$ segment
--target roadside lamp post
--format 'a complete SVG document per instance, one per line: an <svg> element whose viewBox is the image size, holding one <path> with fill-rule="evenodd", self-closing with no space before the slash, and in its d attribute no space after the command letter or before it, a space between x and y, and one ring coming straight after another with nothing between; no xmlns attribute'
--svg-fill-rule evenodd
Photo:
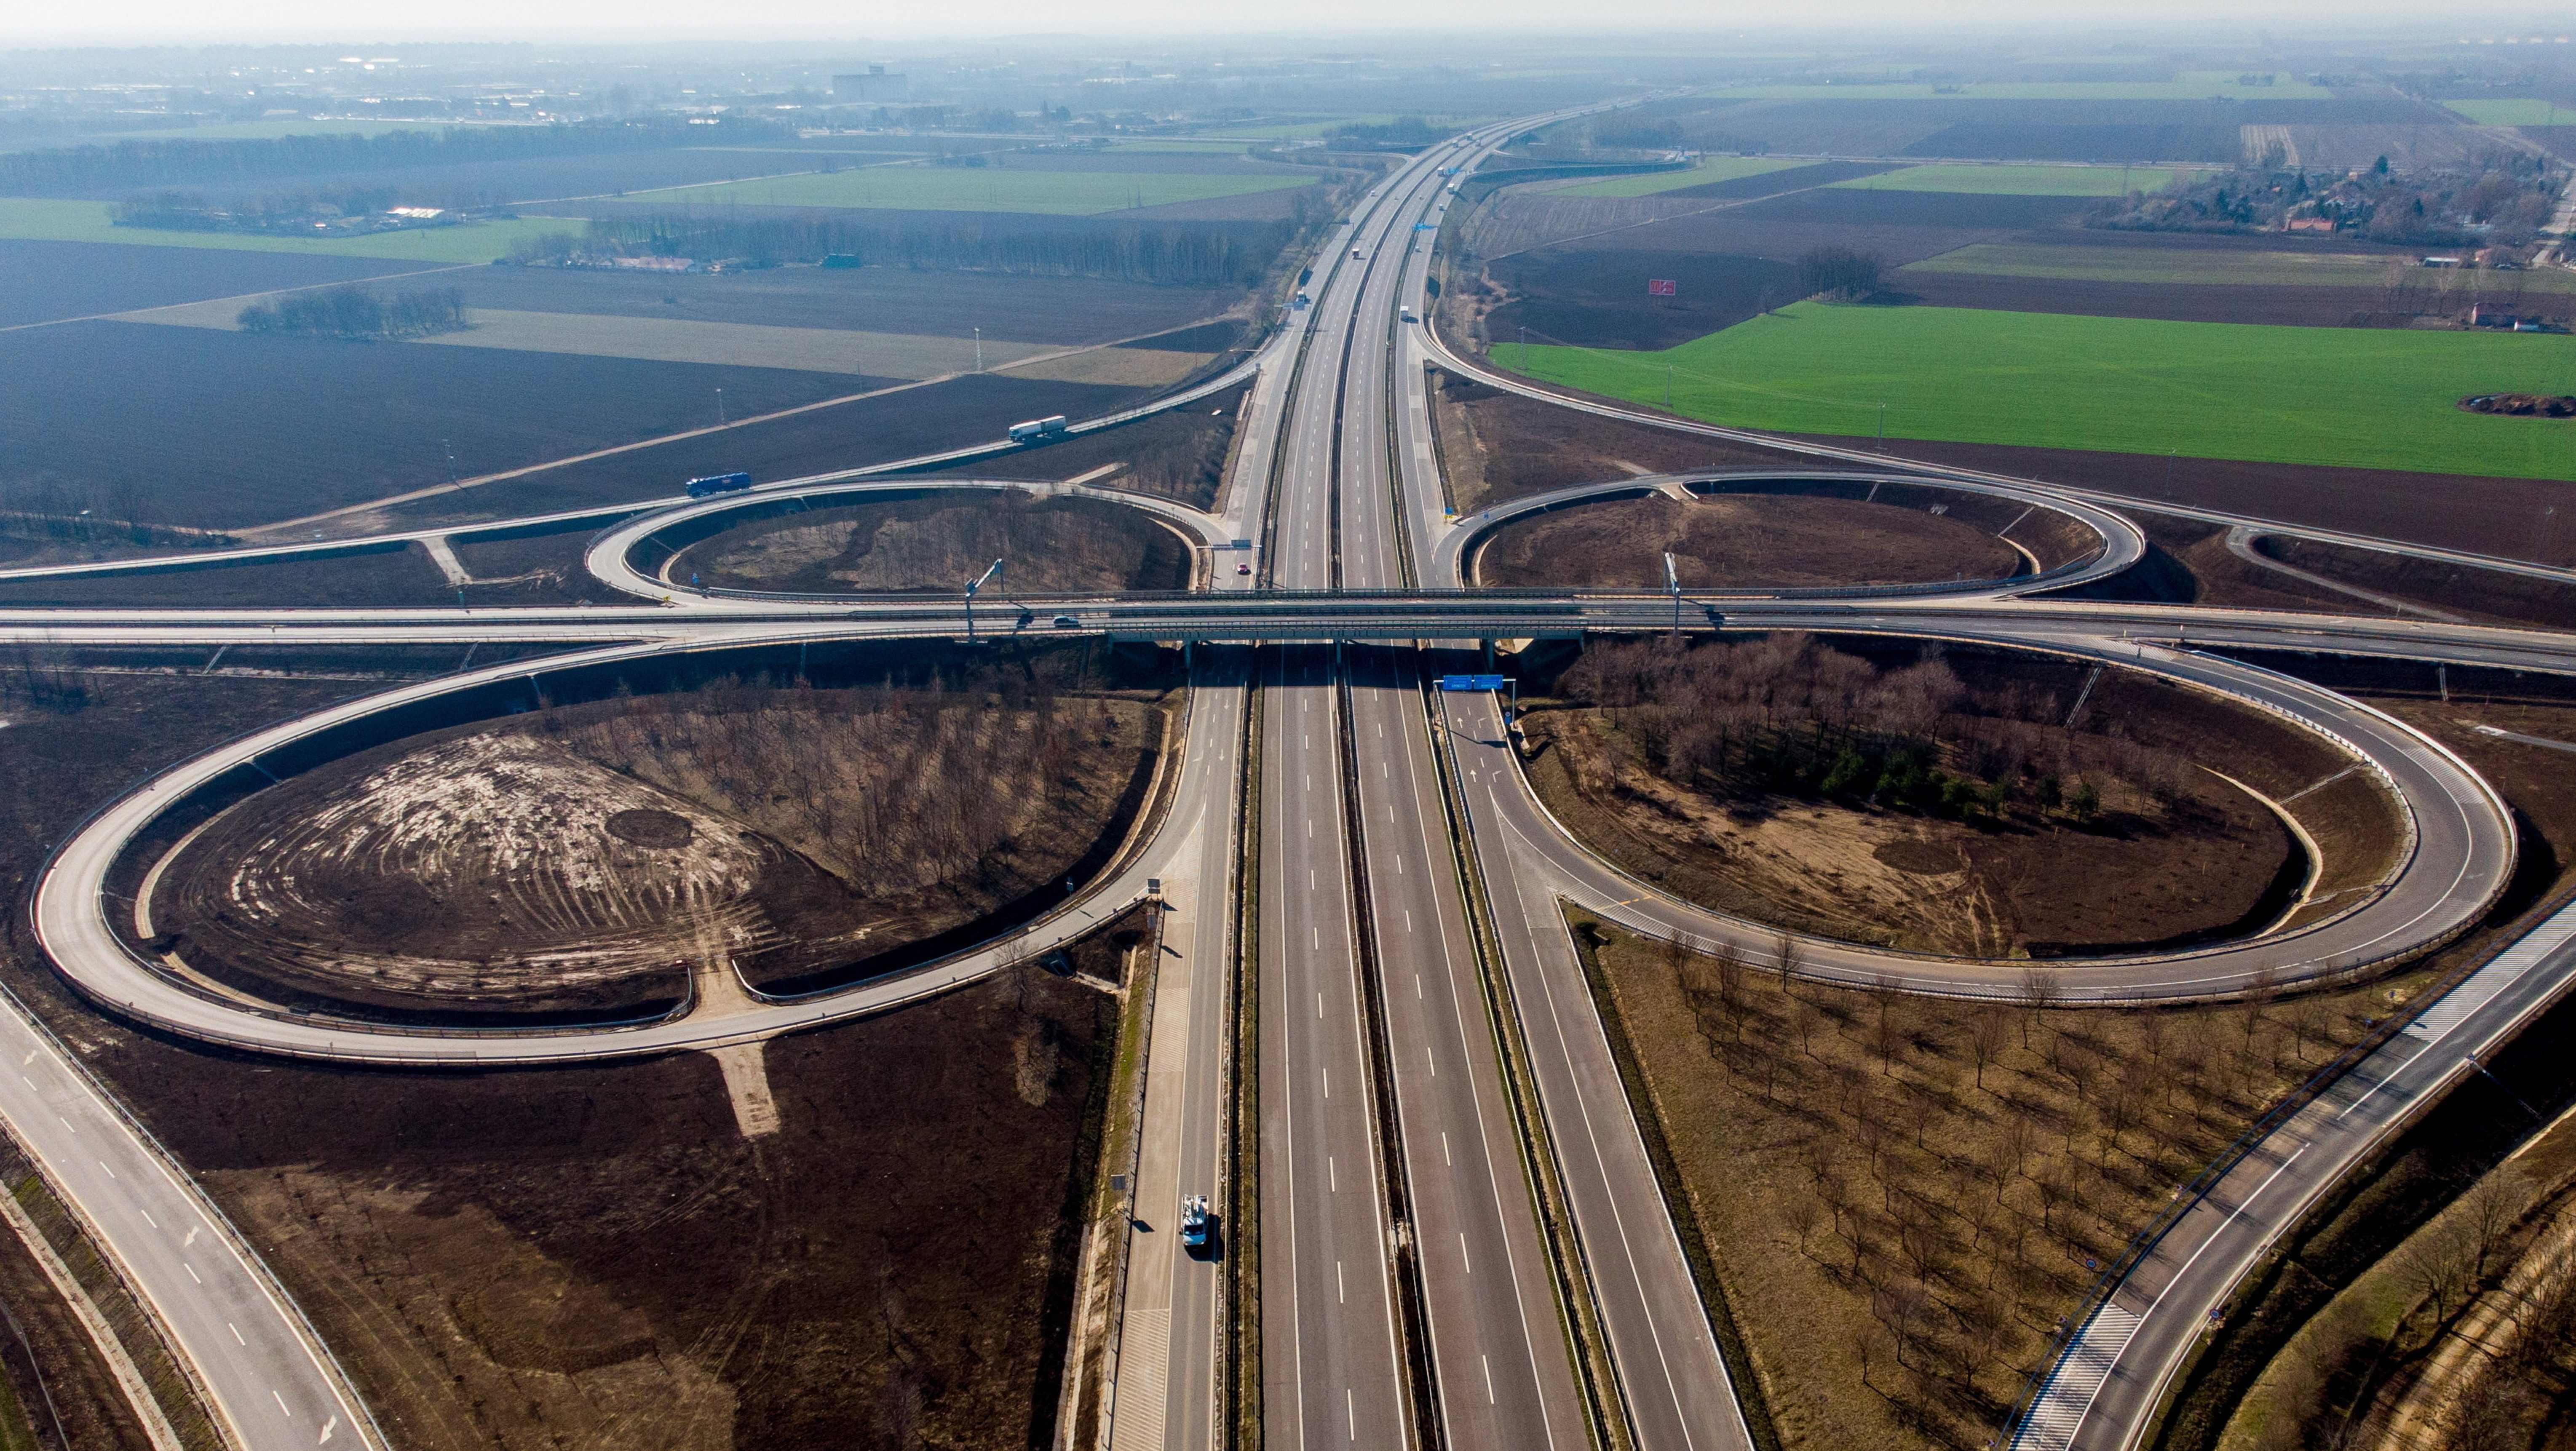
<svg viewBox="0 0 2576 1451"><path fill-rule="evenodd" d="M1003 573L1004 561L997 558L983 575L967 582L964 588L967 631L967 642L970 646L976 642L973 608L974 601L983 585L998 578Z"/></svg>
<svg viewBox="0 0 2576 1451"><path fill-rule="evenodd" d="M1664 564L1667 581L1667 589L1673 601L1673 614L1672 637L1678 641L1681 629L1682 607L1682 595L1674 555L1669 551L1664 554Z"/></svg>
<svg viewBox="0 0 2576 1451"><path fill-rule="evenodd" d="M730 426L723 399L723 389L719 386L715 390L719 413L720 426Z"/></svg>
<svg viewBox="0 0 2576 1451"><path fill-rule="evenodd" d="M983 358L980 341L980 327L976 327L972 329L974 336L974 343L975 371L979 374L984 371Z"/></svg>

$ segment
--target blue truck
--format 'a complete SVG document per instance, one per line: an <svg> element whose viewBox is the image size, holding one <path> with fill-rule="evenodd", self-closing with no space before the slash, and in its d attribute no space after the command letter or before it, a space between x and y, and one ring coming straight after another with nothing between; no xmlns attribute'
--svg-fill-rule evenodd
<svg viewBox="0 0 2576 1451"><path fill-rule="evenodd" d="M724 474L699 477L689 480L685 486L687 497L702 498L718 494L746 490L752 485L752 476L747 472L735 472Z"/></svg>

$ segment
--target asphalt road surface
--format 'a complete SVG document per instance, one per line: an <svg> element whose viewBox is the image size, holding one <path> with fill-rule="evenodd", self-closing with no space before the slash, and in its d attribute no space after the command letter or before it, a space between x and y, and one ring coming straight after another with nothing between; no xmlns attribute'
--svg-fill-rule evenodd
<svg viewBox="0 0 2576 1451"><path fill-rule="evenodd" d="M960 634L957 604L680 597L634 558L651 531L740 501L688 505L616 529L591 554L601 576L655 604L606 610L0 611L0 640L39 642L560 642L576 653L414 685L282 726L167 773L101 813L49 863L34 904L39 939L83 992L127 1015L251 1051L408 1063L533 1063L701 1047L893 1006L1066 942L1162 879L1170 902L1113 1417L1118 1447L1211 1445L1218 1333L1214 1267L1172 1251L1178 1197L1218 1188L1231 829L1247 670L1262 679L1261 1066L1267 1413L1282 1444L1411 1446L1427 1424L1457 1446L1571 1446L1586 1439L1574 1368L1507 1102L1441 793L1447 757L1515 1013L1630 1425L1648 1448L1749 1444L1557 908L1568 897L1655 932L1721 937L1750 930L1639 889L1559 832L1503 749L1505 725L1491 696L1424 697L1416 642L1665 627L1673 602L1647 597L1402 594L1449 580L1480 521L1449 520L1432 460L1419 360L1443 355L1427 326L1396 319L1423 296L1416 222L1435 219L1446 194L1436 169L1472 159L1481 137L1402 165L1334 237L1301 310L1262 353L1208 391L1257 373L1235 473L1213 516L1155 506L1208 547L1268 536L1258 593L1219 566L1216 597L1066 600L1081 627L1121 638L1314 642L1199 655L1183 762L1163 828L1052 918L918 974L746 1015L609 1032L395 1034L210 1001L156 972L121 943L102 886L125 842L197 783L336 721L565 663L796 639ZM2323 691L2191 648L2247 645L2576 672L2576 637L2436 623L2015 599L2023 582L1892 598L1724 601L1727 627L1849 629L2032 646L2147 668L2301 718L2366 755L2406 802L2416 839L2406 870L2363 908L2295 935L2087 966L2076 997L2191 997L2439 942L2475 919L2511 870L2511 826L2485 783L2423 737ZM2401 1034L2336 1091L2289 1122L2177 1222L2077 1339L2024 1431L2025 1445L2115 1447L2133 1441L2203 1317L2296 1209L2570 978L2576 954L2555 922ZM243 1445L261 1447L381 1440L316 1340L229 1227L24 1012L0 1013L0 1047L21 1059L0 1111L160 1314ZM1806 968L1822 977L1894 975L1921 991L1996 993L2018 969L1806 945ZM2136 532L2089 495L1974 474L1963 480L2098 521L2101 573L2132 559ZM755 500L843 487L883 468L826 474L765 489ZM1581 404L1717 437L1736 433ZM1873 457L1812 448L1820 458L1880 468ZM1498 386L1552 396L1446 358ZM1719 623L1690 601L1688 628Z"/></svg>

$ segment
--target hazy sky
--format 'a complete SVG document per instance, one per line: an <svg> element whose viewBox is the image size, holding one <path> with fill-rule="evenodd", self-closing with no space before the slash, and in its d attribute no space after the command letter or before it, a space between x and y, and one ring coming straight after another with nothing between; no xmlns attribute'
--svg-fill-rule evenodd
<svg viewBox="0 0 2576 1451"><path fill-rule="evenodd" d="M75 3L0 3L0 45L204 43L234 41L388 42L494 38L630 41L693 36L854 42L879 37L1046 32L1314 33L1328 31L1626 31L1650 43L1655 30L1718 31L1744 26L1891 27L1916 32L1940 25L2151 28L2214 23L2240 34L2262 25L2328 29L2364 22L2508 29L2567 28L2564 6L2408 3L2404 0L2151 0L1835 0L1831 5L1784 5L1733 0L1490 0L1312 0L1290 5L1211 5L1202 0L983 0L941 4L890 4L883 0L762 0L750 5L709 4L700 0L377 0L356 7L342 0L82 0Z"/></svg>

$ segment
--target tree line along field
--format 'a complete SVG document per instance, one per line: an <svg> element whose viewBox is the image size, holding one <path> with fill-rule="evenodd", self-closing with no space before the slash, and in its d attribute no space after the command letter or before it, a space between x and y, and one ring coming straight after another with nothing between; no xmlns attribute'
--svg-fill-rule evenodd
<svg viewBox="0 0 2576 1451"><path fill-rule="evenodd" d="M1905 273L1952 272L1999 276L2203 286L2342 287L2388 287L2400 282L2506 292L2576 293L2576 274L2547 270L2434 269L2420 266L2418 251L2298 250L2257 246L2207 246L2198 237L2150 235L2145 245L2116 235L1974 244L1906 265Z"/></svg>
<svg viewBox="0 0 2576 1451"><path fill-rule="evenodd" d="M908 166L853 169L633 195L629 200L710 205L1023 212L1082 215L1228 197L1314 185L1319 178L1312 172L1284 167L1271 174L1160 172L1071 172L1008 167L942 168Z"/></svg>
<svg viewBox="0 0 2576 1451"><path fill-rule="evenodd" d="M272 252L373 261L408 261L462 265L486 263L508 255L514 245L577 227L577 221L543 218L514 218L332 238L313 238L225 232L171 231L114 226L109 202L15 197L0 199L0 240L83 242L232 251Z"/></svg>
<svg viewBox="0 0 2576 1451"><path fill-rule="evenodd" d="M2547 421L2474 416L2454 406L2468 395L2512 391L2553 394L2576 388L2576 340L2546 335L2315 329L1935 308L1892 308L1803 302L1670 349L1642 353L1497 342L1494 360L1535 378L1735 426L1795 433L1865 436L1916 439L2524 478L2576 479L2576 455Z"/></svg>
<svg viewBox="0 0 2576 1451"><path fill-rule="evenodd" d="M1712 156L1701 158L1688 167L1628 176L1616 176L1560 189L1555 194L1573 197L1630 198L1793 169L1805 164L1798 158Z"/></svg>
<svg viewBox="0 0 2576 1451"><path fill-rule="evenodd" d="M2191 169L2147 166L1964 164L1938 164L1912 167L1831 183L1842 189L1947 192L1979 194L2091 197L2119 197L2133 190L2156 190Z"/></svg>

